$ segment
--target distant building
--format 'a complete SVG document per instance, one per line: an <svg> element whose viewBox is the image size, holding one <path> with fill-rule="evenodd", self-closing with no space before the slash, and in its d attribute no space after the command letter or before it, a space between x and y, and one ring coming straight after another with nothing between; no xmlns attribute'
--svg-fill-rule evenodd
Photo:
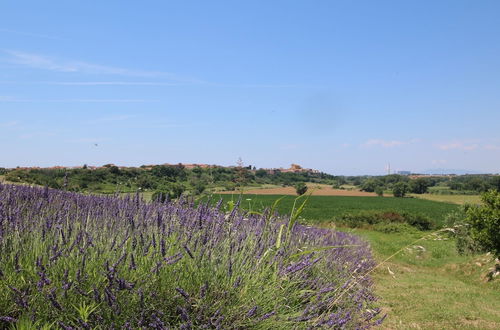
<svg viewBox="0 0 500 330"><path fill-rule="evenodd" d="M269 174L273 174L277 172L286 173L320 173L320 171L314 169L304 168L297 164L291 164L290 168L286 169L282 168L277 168L265 169Z"/></svg>

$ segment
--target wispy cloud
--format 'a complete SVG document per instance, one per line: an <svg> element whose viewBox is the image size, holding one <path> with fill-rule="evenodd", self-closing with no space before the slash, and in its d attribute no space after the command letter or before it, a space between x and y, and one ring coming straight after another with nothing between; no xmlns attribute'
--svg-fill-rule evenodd
<svg viewBox="0 0 500 330"><path fill-rule="evenodd" d="M32 133L28 133L20 135L19 138L24 139L32 139L34 138L49 137L57 135L53 132L30 132Z"/></svg>
<svg viewBox="0 0 500 330"><path fill-rule="evenodd" d="M2 28L0 28L0 32L5 33L18 35L30 37L46 39L59 40L63 40L65 39L56 36L43 34L27 32L14 30Z"/></svg>
<svg viewBox="0 0 500 330"><path fill-rule="evenodd" d="M124 114L120 115L114 115L105 117L97 118L93 120L87 121L88 124L96 124L101 123L118 122L127 120L138 117L135 115L127 114Z"/></svg>
<svg viewBox="0 0 500 330"><path fill-rule="evenodd" d="M410 144L419 142L421 140L417 139L413 139L409 141L391 140L375 139L371 139L360 145L363 147L375 147L392 148Z"/></svg>
<svg viewBox="0 0 500 330"><path fill-rule="evenodd" d="M25 99L9 97L0 97L0 102L17 103L15 102L26 103L140 103L155 102L158 100L140 99Z"/></svg>
<svg viewBox="0 0 500 330"><path fill-rule="evenodd" d="M76 138L78 139L74 139L66 140L66 142L73 143L86 144L84 143L96 144L106 140L107 139L99 138Z"/></svg>
<svg viewBox="0 0 500 330"><path fill-rule="evenodd" d="M19 124L19 122L17 121L8 121L10 122L6 122L0 123L0 127L7 128L17 127Z"/></svg>
<svg viewBox="0 0 500 330"><path fill-rule="evenodd" d="M193 78L180 76L172 73L156 71L132 70L132 69L96 64L80 61L60 59L43 55L14 50L3 50L8 56L7 62L27 67L44 70L68 73L76 73L98 75L112 75L136 77L162 78L185 83L204 83L201 80Z"/></svg>
<svg viewBox="0 0 500 330"><path fill-rule="evenodd" d="M449 142L451 143L438 144L436 147L441 150L447 151L448 150L457 150L470 151L478 149L480 146L479 144L475 143L454 142Z"/></svg>
<svg viewBox="0 0 500 330"><path fill-rule="evenodd" d="M162 82L142 82L120 81L92 81L70 82L53 82L47 81L49 82L38 82L36 83L49 85L72 86L180 86L187 85L187 83Z"/></svg>
<svg viewBox="0 0 500 330"><path fill-rule="evenodd" d="M436 148L443 151L473 151L478 150L496 151L500 150L500 140L496 139L473 139L461 140L458 139L445 142L435 143L434 146Z"/></svg>
<svg viewBox="0 0 500 330"><path fill-rule="evenodd" d="M498 145L490 144L488 144L483 147L485 150L489 150L496 151L500 150L500 146Z"/></svg>
<svg viewBox="0 0 500 330"><path fill-rule="evenodd" d="M308 88L324 88L327 86L314 85L286 84L281 85L279 84L274 85L272 84L224 84L191 79L192 80L181 78L176 78L169 82L167 81L10 81L6 80L0 81L0 84L9 85L43 85L66 86L191 86L201 84L211 87L229 88L264 89L270 89L274 88L279 89Z"/></svg>

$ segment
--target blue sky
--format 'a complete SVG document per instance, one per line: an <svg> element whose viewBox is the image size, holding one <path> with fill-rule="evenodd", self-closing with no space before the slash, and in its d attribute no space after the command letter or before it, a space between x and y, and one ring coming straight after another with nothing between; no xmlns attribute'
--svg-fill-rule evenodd
<svg viewBox="0 0 500 330"><path fill-rule="evenodd" d="M388 162L394 170L422 171L435 168L464 169L482 172L500 172L500 1L107 1L21 1L0 2L0 167L101 164L136 165L159 163L202 163L234 165L240 156L246 164L262 167L288 167L292 162L334 174L384 174Z"/></svg>

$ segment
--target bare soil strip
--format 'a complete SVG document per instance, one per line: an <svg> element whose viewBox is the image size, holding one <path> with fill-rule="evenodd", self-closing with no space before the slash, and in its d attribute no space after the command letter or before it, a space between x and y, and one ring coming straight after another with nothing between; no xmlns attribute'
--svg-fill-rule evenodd
<svg viewBox="0 0 500 330"><path fill-rule="evenodd" d="M332 187L327 185L313 184L308 184L308 193L312 193L313 196L374 196L372 197L378 196L374 193L364 192L363 191L355 190L333 189ZM243 190L243 193L247 194L268 195L297 195L294 187L281 187L277 188L262 188ZM241 194L241 189L236 191L223 191L217 193L224 194Z"/></svg>

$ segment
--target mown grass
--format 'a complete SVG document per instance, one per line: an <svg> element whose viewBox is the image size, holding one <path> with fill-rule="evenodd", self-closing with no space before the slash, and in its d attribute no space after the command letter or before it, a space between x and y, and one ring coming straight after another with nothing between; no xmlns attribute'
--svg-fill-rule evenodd
<svg viewBox="0 0 500 330"><path fill-rule="evenodd" d="M420 214L428 217L438 225L442 225L447 214L458 209L459 206L449 203L444 203L414 198L395 198L373 197L331 196L310 196L302 216L309 223L322 223L331 221L333 218L349 213L355 213L368 210L406 212L414 214ZM246 209L254 211L260 211L267 207L270 207L276 199L283 198L277 207L277 211L282 214L287 214L292 208L296 196L262 195L253 195L249 194L237 195L216 194L211 196L214 203L221 199L227 202L232 200L236 201L241 199L241 206Z"/></svg>
<svg viewBox="0 0 500 330"><path fill-rule="evenodd" d="M427 234L418 231L393 234L389 234L368 230L345 230L366 238L371 244L373 252L378 263L403 248L401 252L378 268L373 274L376 285L376 292L379 296L381 306L388 316L382 328L396 329L500 329L500 281L486 282L484 276L493 264L492 257L484 255L476 256L461 256L456 252L454 240L441 236L431 236L405 248L410 243Z"/></svg>

